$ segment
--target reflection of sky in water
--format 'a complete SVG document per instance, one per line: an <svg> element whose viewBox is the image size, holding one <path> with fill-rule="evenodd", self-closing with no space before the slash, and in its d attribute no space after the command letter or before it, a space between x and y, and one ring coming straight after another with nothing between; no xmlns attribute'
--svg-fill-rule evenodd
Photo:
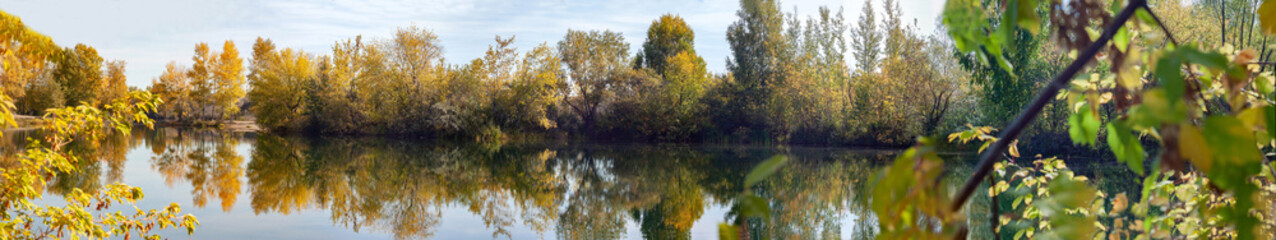
<svg viewBox="0 0 1276 240"><path fill-rule="evenodd" d="M127 153L121 180L125 183L142 188L147 196L136 205L143 208L159 208L174 202L181 204L183 212L195 215L201 223L192 239L390 239L394 234L387 229L380 229L376 226L365 226L358 232L333 220L334 215L328 210L315 203L313 198L300 210L287 215L265 209L259 215L253 212L251 191L252 187L247 174L240 175L240 191L229 211L222 211L222 200L214 194L209 196L205 206L196 208L192 195L192 185L190 180L180 177L171 184L166 184L164 176L153 165L152 159L155 155L150 148L139 142L133 142ZM439 211L438 224L431 228L434 239L492 239L494 229L486 227L483 219L464 204L449 201L445 204L427 211ZM724 223L730 206L721 204L705 192L703 212L688 231L691 239L717 239L719 223ZM553 224L544 232L537 232L514 213L509 233L512 239L552 239L557 237ZM849 212L844 211L835 215L842 238L852 237L858 217ZM621 239L643 239L641 224L624 208L624 233ZM240 167L245 170L252 161L254 140L244 138L234 146L234 151L244 158ZM158 232L166 238L179 239L188 238L183 229L171 229ZM63 204L57 195L47 194L45 199L37 203ZM559 214L563 214L571 198L563 195L563 202L559 204ZM114 208L131 214L132 206L118 205ZM504 200L509 207L515 205L514 198L508 198ZM652 179L653 182L661 182L665 179ZM101 174L104 182L106 174ZM603 175L611 179L610 174Z"/></svg>

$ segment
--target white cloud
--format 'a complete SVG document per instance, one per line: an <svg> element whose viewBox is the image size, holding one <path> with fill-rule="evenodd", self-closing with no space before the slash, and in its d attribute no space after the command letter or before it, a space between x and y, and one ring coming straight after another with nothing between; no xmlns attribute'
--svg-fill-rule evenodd
<svg viewBox="0 0 1276 240"><path fill-rule="evenodd" d="M543 42L556 43L569 29L590 30L606 29L622 33L635 52L640 46L650 22L667 12L681 15L695 31L697 51L705 57L711 71L721 72L730 52L725 36L726 27L737 19L738 0L677 1L673 0L607 0L527 0L521 1L467 0L375 0L369 1L335 0L200 1L190 0L0 0L0 9L23 18L27 25L51 37L60 45L69 46L82 42L95 47L104 58L127 60L129 85L143 87L161 73L165 64L170 61L189 64L195 42L207 42L218 50L222 41L234 40L243 56L247 56L253 40L259 36L270 38L279 46L297 48L315 54L327 54L333 42L361 35L368 37L388 37L396 28L415 25L433 30L440 37L449 63L461 63L482 55L495 35L516 36L516 47L527 51ZM846 20L851 24L857 17L864 0L782 0L784 12L796 10L805 15L815 13L818 6L844 7ZM921 1L905 0L900 3L907 19L916 19L923 32L932 33L934 20L942 6L942 0Z"/></svg>

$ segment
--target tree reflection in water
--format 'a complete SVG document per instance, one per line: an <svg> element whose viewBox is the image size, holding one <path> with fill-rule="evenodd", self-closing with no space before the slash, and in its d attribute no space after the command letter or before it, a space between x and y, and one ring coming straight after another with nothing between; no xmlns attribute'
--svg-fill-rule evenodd
<svg viewBox="0 0 1276 240"><path fill-rule="evenodd" d="M629 146L486 146L372 138L304 138L164 128L106 142L103 146L84 146L83 152L98 159L80 176L60 176L55 186L98 186L105 165L108 180L117 179L128 149L144 145L154 154L149 165L163 177L167 185L190 184L192 200L201 208L213 197L229 213L241 192L247 192L252 210L256 214L294 214L309 210L328 210L332 223L358 231L386 232L397 238L429 238L438 232L446 209L464 209L482 220L495 238L513 238L512 230L523 229L564 239L615 239L638 233L645 239L690 239L692 226L736 221L733 216L705 215L708 208L730 208L734 197L743 191L741 184L745 174L760 161L776 154L789 154L795 161L751 191L767 199L772 210L769 218L747 220L751 235L780 239L870 238L875 225L856 199L878 163L890 158L890 153L867 153L846 150L731 147ZM247 158L235 149L244 143L252 146ZM628 234L626 224L635 224L638 232ZM54 192L68 187L49 187Z"/></svg>
<svg viewBox="0 0 1276 240"><path fill-rule="evenodd" d="M690 239L690 228L702 217L709 204L726 205L712 199L727 199L742 190L738 185L747 170L767 153L721 149L717 152L671 147L489 147L442 144L423 144L381 139L306 139L260 136L247 170L254 211L287 213L313 207L330 209L333 221L357 230L370 227L393 233L398 238L430 237L441 220L441 208L461 205L484 221L495 237L510 237L509 229L521 225L543 233L553 228L557 237L564 239L615 239L627 235L625 225L633 221L647 239ZM862 214L853 198L853 188L863 185L874 160L886 157L842 156L851 160L820 153L795 164L761 186L760 192L773 199L773 218L757 221L755 232L778 238L833 238L841 236L841 222L850 214Z"/></svg>
<svg viewBox="0 0 1276 240"><path fill-rule="evenodd" d="M170 186L188 181L192 188L191 193L195 206L204 208L210 196L218 199L223 210L231 211L241 188L244 171L244 157L234 150L243 136L238 133L221 132L212 130L183 130L168 128L162 128L155 131L151 150L163 149L151 159L153 169L158 171L164 178L166 184Z"/></svg>
<svg viewBox="0 0 1276 240"><path fill-rule="evenodd" d="M53 178L45 187L45 191L58 195L66 194L77 188L87 192L95 192L105 185L104 182L118 182L123 180L124 164L127 160L126 155L132 146L141 145L141 136L132 136L123 134L113 133L100 136L98 141L73 141L64 147L77 161L73 162L77 170L74 174L60 173ZM17 160L19 150L29 147L30 140L44 141L45 136L41 130L27 130L23 131L6 132L0 140L0 161L0 168Z"/></svg>

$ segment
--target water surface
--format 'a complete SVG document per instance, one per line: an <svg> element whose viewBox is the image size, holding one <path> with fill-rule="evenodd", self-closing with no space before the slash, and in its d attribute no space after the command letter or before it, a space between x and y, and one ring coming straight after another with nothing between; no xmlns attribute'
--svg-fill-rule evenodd
<svg viewBox="0 0 1276 240"><path fill-rule="evenodd" d="M76 144L69 149L97 160L81 162L82 173L59 175L47 189L46 203L59 203L58 195L77 187L91 190L116 181L143 188L147 197L137 205L142 208L161 208L174 201L200 220L194 239L383 239L406 238L463 239L717 239L718 223L737 223L733 200L744 191L740 182L755 164L780 153L793 157L789 165L751 191L769 201L770 217L747 222L752 232L780 239L856 239L870 237L876 224L859 200L875 169L889 161L895 152L830 148L782 148L743 146L624 145L490 145L445 143L432 141L372 138L306 138L167 128L106 137L101 145ZM26 137L39 136L38 132L7 133L5 145L12 145ZM953 179L968 176L969 166L953 166ZM165 231L164 236L178 239L187 238L184 231Z"/></svg>

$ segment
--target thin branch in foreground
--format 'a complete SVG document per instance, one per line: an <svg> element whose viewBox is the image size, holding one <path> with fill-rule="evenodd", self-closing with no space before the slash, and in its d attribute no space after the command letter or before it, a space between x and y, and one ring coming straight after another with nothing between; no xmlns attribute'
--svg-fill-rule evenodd
<svg viewBox="0 0 1276 240"><path fill-rule="evenodd" d="M1099 52L1103 50L1119 29L1125 24L1138 8L1146 7L1146 0L1131 0L1125 8L1117 15L1112 24L1105 27L1100 37L1080 53L1077 59L1072 62L1043 89L1034 99L1007 127L998 137L998 140L981 155L981 160L973 173L954 197L951 207L952 211L958 211L963 207L979 184L987 176L1000 153L1005 152L1010 143L1017 139L1024 129L1039 116L1042 110L1067 83L1089 63Z"/></svg>
<svg viewBox="0 0 1276 240"><path fill-rule="evenodd" d="M1142 8L1145 9L1156 23L1166 35L1166 36L1170 41L1172 43L1176 46L1180 46L1179 42L1175 38L1172 33L1166 26L1164 23L1155 12L1144 4L1143 4Z"/></svg>

